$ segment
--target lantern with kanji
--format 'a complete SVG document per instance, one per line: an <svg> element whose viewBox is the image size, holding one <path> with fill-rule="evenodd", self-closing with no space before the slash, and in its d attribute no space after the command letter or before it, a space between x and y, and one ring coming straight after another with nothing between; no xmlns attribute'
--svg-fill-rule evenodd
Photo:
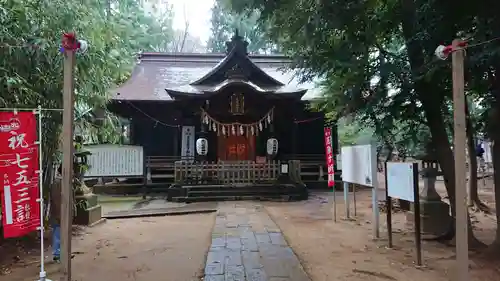
<svg viewBox="0 0 500 281"><path fill-rule="evenodd" d="M274 156L277 154L278 150L278 140L275 138L269 138L267 141L267 155L270 156Z"/></svg>
<svg viewBox="0 0 500 281"><path fill-rule="evenodd" d="M198 138L196 142L196 150L198 155L203 156L207 155L208 151L208 142L206 138Z"/></svg>

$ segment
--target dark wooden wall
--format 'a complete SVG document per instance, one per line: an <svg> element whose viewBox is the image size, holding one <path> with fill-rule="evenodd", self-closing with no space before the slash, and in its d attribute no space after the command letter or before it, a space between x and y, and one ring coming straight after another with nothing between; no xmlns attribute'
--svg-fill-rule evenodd
<svg viewBox="0 0 500 281"><path fill-rule="evenodd" d="M148 118L133 118L131 124L131 130L132 134L131 139L131 144L143 146L145 155L148 156L173 156L180 153L179 149L175 149L175 146L178 146L180 135L180 129L175 127L168 127L158 123ZM177 134L177 140L175 139Z"/></svg>
<svg viewBox="0 0 500 281"><path fill-rule="evenodd" d="M134 106L126 109L131 119L131 144L143 146L146 156L179 156L181 145L181 128L166 126L162 123L174 125L178 123L195 126L197 139L201 134L201 122L199 112L199 107L203 102L189 103L180 103L136 105L142 112L138 111ZM265 156L267 139L273 136L279 140L279 150L276 159L280 159L295 154L324 154L324 138L323 134L324 122L324 114L320 112L310 112L303 101L278 100L265 101L268 108L271 104L275 106L275 114L273 124L273 133L269 128L262 131L256 138L256 156ZM209 131L203 135L209 140L208 160L213 161L217 159L217 133ZM337 143L336 127L333 127L333 144ZM316 119L312 121L295 124L294 120L307 120ZM144 115L145 111L149 116Z"/></svg>
<svg viewBox="0 0 500 281"><path fill-rule="evenodd" d="M324 121L323 116L315 116L311 113L310 117L300 120L308 120L320 117L319 119L315 119L308 122L304 122L296 124L297 128L297 154L325 154L324 137Z"/></svg>

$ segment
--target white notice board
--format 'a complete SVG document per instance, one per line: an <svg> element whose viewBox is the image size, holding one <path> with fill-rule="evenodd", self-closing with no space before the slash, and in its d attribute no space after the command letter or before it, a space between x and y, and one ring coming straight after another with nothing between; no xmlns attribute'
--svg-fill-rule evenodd
<svg viewBox="0 0 500 281"><path fill-rule="evenodd" d="M88 157L89 170L86 172L85 177L113 177L140 176L144 174L144 155L142 146L124 145L116 145L107 144L103 145L93 145L83 147L91 153Z"/></svg>
<svg viewBox="0 0 500 281"><path fill-rule="evenodd" d="M415 201L414 194L414 188L415 184L414 181L419 179L414 179L413 163L391 162L387 162L387 169L386 174L387 188L388 196L399 199L408 201L413 202Z"/></svg>
<svg viewBox="0 0 500 281"><path fill-rule="evenodd" d="M370 144L366 145L343 146L341 149L342 181L370 187L377 187L377 170L376 147L375 145Z"/></svg>

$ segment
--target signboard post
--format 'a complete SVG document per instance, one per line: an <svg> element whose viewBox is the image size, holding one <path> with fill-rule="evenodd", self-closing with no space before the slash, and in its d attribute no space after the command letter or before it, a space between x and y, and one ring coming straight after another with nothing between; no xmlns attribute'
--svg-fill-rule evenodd
<svg viewBox="0 0 500 281"><path fill-rule="evenodd" d="M334 163L333 152L332 136L331 133L332 131L330 127L325 127L324 130L325 149L327 169L328 179L328 187L332 187L333 197L333 214L334 222L336 222L336 202L335 183L334 179L335 175Z"/></svg>
<svg viewBox="0 0 500 281"><path fill-rule="evenodd" d="M414 223L415 241L417 253L417 266L422 266L421 245L421 229L419 193L418 178L418 163L385 162L385 173L387 213L387 224L389 248L393 248L392 231L392 198L396 198L414 203Z"/></svg>

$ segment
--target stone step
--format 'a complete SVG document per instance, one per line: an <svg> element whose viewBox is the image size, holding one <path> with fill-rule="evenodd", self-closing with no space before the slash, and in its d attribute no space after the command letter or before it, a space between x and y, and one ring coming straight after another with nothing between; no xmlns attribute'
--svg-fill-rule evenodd
<svg viewBox="0 0 500 281"><path fill-rule="evenodd" d="M273 188L275 189L278 188L292 188L297 186L290 184L278 184L280 185L272 184L247 183L235 183L237 184L228 183L226 184L214 185L207 184L193 185L182 185L183 188L193 189L200 190L212 190L235 189L242 189L246 188L259 189L263 189L265 190Z"/></svg>
<svg viewBox="0 0 500 281"><path fill-rule="evenodd" d="M194 191L188 191L188 197L199 197L215 195L222 196L259 196L280 195L284 195L294 192L291 190L251 190L245 189L247 190L216 190Z"/></svg>
<svg viewBox="0 0 500 281"><path fill-rule="evenodd" d="M217 196L213 195L212 196L194 197L173 197L172 200L174 202L183 202L187 203L198 202L221 201L227 201L250 200L282 200L286 201L293 200L298 200L303 196L300 194L284 194L282 195L255 195L227 196L221 195Z"/></svg>

